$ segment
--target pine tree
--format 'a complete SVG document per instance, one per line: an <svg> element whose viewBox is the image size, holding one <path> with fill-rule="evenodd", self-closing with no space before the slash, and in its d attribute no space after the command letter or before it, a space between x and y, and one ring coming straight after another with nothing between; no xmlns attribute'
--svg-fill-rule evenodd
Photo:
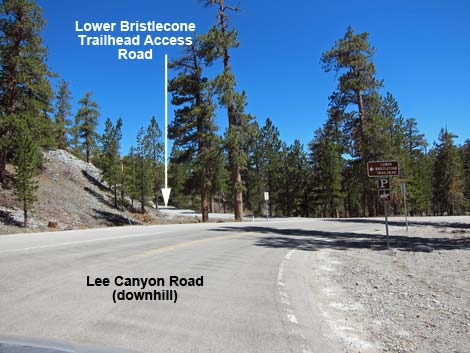
<svg viewBox="0 0 470 353"><path fill-rule="evenodd" d="M313 192L313 201L321 217L338 217L341 211L342 197L342 179L343 161L341 155L341 147L336 144L335 139L334 131L327 128L317 130L313 139L310 144L310 161L312 168L311 189Z"/></svg>
<svg viewBox="0 0 470 353"><path fill-rule="evenodd" d="M44 137L38 128L44 125L44 111L49 111L50 103L53 94L48 78L53 75L46 66L47 53L40 36L41 31L44 24L40 8L34 1L26 0L3 0L0 6L0 182L4 181L6 162L12 154L15 140L19 133L14 130L16 126L13 122L19 119L23 119L27 116L35 122L26 124L33 128L32 132L33 139L40 140Z"/></svg>
<svg viewBox="0 0 470 353"><path fill-rule="evenodd" d="M262 168L264 171L265 184L269 193L270 199L268 203L269 207L268 211L270 216L273 216L274 210L276 208L282 209L281 204L281 199L279 196L279 191L278 184L282 183L282 142L280 139L279 131L269 118L268 118L261 130L262 143L260 147L263 160L264 167Z"/></svg>
<svg viewBox="0 0 470 353"><path fill-rule="evenodd" d="M351 138L350 153L353 158L359 158L359 164L360 178L362 185L362 202L363 214L368 209L370 214L373 209L374 205L368 198L368 194L370 197L370 182L367 177L366 172L366 164L369 159L367 147L368 138L366 134L368 121L369 117L365 100L365 96L369 95L382 86L382 82L376 79L375 74L375 67L372 60L375 50L368 41L369 33L363 33L355 34L352 28L348 27L344 37L336 42L333 48L323 53L321 59L325 72L334 71L340 75L338 81L337 97L334 97L341 102L341 107L346 107L352 104L357 106L357 114L349 114L349 121L346 122Z"/></svg>
<svg viewBox="0 0 470 353"><path fill-rule="evenodd" d="M280 191L280 195L279 199L283 201L279 206L285 216L301 216L307 214L308 201L306 193L308 188L307 181L309 168L308 163L307 156L304 150L304 146L297 139L290 147L283 144L282 159L282 167L280 171L282 183L279 187Z"/></svg>
<svg viewBox="0 0 470 353"><path fill-rule="evenodd" d="M465 199L466 205L466 210L469 211L470 209L470 140L466 140L464 144L461 146L460 151L463 168L463 191Z"/></svg>
<svg viewBox="0 0 470 353"><path fill-rule="evenodd" d="M52 105L50 105L41 112L39 114L35 120L34 125L32 125L32 131L33 135L37 142L39 147L48 148L56 148L58 143L55 133L55 124L51 116L53 109Z"/></svg>
<svg viewBox="0 0 470 353"><path fill-rule="evenodd" d="M194 179L193 175L194 175L191 164L187 157L186 151L179 147L177 143L173 143L172 150L170 154L170 160L168 172L169 183L172 187L172 204L179 208L193 208L191 201L194 197L197 191L195 185L193 185Z"/></svg>
<svg viewBox="0 0 470 353"><path fill-rule="evenodd" d="M160 190L162 186L163 164L163 150L162 133L156 120L153 116L149 125L147 128L144 140L146 152L151 162L152 174L152 186L154 203L158 208L158 197Z"/></svg>
<svg viewBox="0 0 470 353"><path fill-rule="evenodd" d="M427 143L423 134L418 131L417 122L414 118L405 119L404 126L404 137L402 146L404 157L402 164L403 168L407 174L406 178L408 206L410 214L413 215L426 214L430 209L430 205L432 201L432 169L431 160L426 151Z"/></svg>
<svg viewBox="0 0 470 353"><path fill-rule="evenodd" d="M135 150L134 160L135 162L135 178L133 182L133 189L141 205L141 212L145 214L145 207L147 199L153 194L152 187L152 163L149 156L146 146L145 139L145 132L143 128L140 128L137 137L137 146Z"/></svg>
<svg viewBox="0 0 470 353"><path fill-rule="evenodd" d="M203 44L202 46L206 64L211 65L216 59L222 59L223 63L223 72L215 78L215 84L216 90L219 97L219 103L227 109L228 123L228 127L225 137L226 144L228 151L228 159L231 176L230 183L233 200L234 215L236 221L243 221L243 195L244 187L241 176L241 173L246 167L247 160L246 155L240 146L245 143L249 137L247 132L250 116L244 113L244 109L246 104L246 96L245 92L239 93L235 91L236 81L231 68L229 50L238 46L237 35L235 29L229 29L229 23L228 11L238 11L237 7L226 5L224 0L204 0L205 7L216 6L218 10L217 17L217 24L210 29L208 33L201 37Z"/></svg>
<svg viewBox="0 0 470 353"><path fill-rule="evenodd" d="M96 140L98 136L96 129L99 115L98 104L92 100L92 92L87 92L78 102L80 107L75 117L75 124L74 128L77 135L77 139L81 140L78 146L80 152L84 150L85 161L90 164L90 157L93 150L96 146Z"/></svg>
<svg viewBox="0 0 470 353"><path fill-rule="evenodd" d="M57 143L57 148L66 150L69 146L68 135L72 122L69 118L71 115L71 93L68 87L68 83L63 79L59 82L56 97L55 122L55 131Z"/></svg>
<svg viewBox="0 0 470 353"><path fill-rule="evenodd" d="M264 177L264 167L262 140L262 132L258 123L255 120L251 125L251 135L247 147L247 168L244 175L242 176L246 182L246 194L244 198L247 208L257 214L261 215L265 203L263 195L266 190L266 181Z"/></svg>
<svg viewBox="0 0 470 353"><path fill-rule="evenodd" d="M462 167L458 150L453 141L457 136L450 133L446 129L442 129L439 136L439 142L435 147L433 152L434 156L433 179L433 201L435 213L442 214L453 215L459 211L463 205L462 171Z"/></svg>
<svg viewBox="0 0 470 353"><path fill-rule="evenodd" d="M364 146L368 161L393 160L397 160L401 166L400 171L400 176L391 180L392 198L391 204L396 213L398 208L401 203L402 197L396 191L400 190L399 185L407 177L407 171L404 163L402 149L404 137L404 125L398 104L394 98L389 92L383 97L374 92L364 97L364 105L366 109L368 120L364 130L365 142ZM382 212L383 206L378 198L377 187L377 180L373 178L366 178L362 183L366 186L364 190L368 213L369 216L375 216ZM361 172L365 167L364 162L360 164Z"/></svg>
<svg viewBox="0 0 470 353"><path fill-rule="evenodd" d="M119 151L120 147L120 142L122 138L122 118L118 119L114 127L109 117L105 123L105 129L101 139L101 153L99 161L99 166L102 171L102 176L104 180L110 187L114 195L114 207L118 208L118 188L122 181L122 173L121 160Z"/></svg>
<svg viewBox="0 0 470 353"><path fill-rule="evenodd" d="M383 84L375 78L375 67L371 59L375 52L375 50L368 41L369 34L365 32L356 34L352 28L348 27L344 37L335 43L334 47L322 54L323 69L327 72L333 70L337 73L344 72L339 78L338 90L343 97L344 101L350 104L356 104L358 108L359 127L358 136L358 141L363 138L363 131L366 121L366 111L364 104L363 95L375 90Z"/></svg>
<svg viewBox="0 0 470 353"><path fill-rule="evenodd" d="M214 184L219 178L222 166L221 144L220 139L216 134L217 128L214 122L214 116L215 106L212 101L213 93L212 82L203 75L202 62L204 58L199 47L200 43L197 39L195 44L187 49L183 57L171 63L171 67L179 71L178 75L170 81L169 90L173 93L172 103L179 107L175 112L175 118L169 130L170 136L174 140L174 144L184 150L179 156L179 162L187 163L191 166L192 172L193 184L200 195L202 219L203 223L209 220L210 196L215 191Z"/></svg>
<svg viewBox="0 0 470 353"><path fill-rule="evenodd" d="M124 156L122 160L122 184L121 191L124 195L126 192L131 199L131 208L134 209L134 199L138 198L137 189L137 181L136 172L137 164L135 152L135 148L131 145L128 155ZM123 206L125 203L124 196L123 194L121 199Z"/></svg>
<svg viewBox="0 0 470 353"><path fill-rule="evenodd" d="M17 198L22 204L24 219L23 226L27 228L28 218L28 213L31 207L37 199L36 195L36 191L38 187L38 183L34 178L36 170L40 164L40 156L37 143L35 141L34 137L31 133L31 128L27 125L26 121L31 119L31 117L23 117L15 120L15 131L17 132L17 136L15 140L15 150L13 158L13 163L15 168L14 185L15 189L14 192Z"/></svg>

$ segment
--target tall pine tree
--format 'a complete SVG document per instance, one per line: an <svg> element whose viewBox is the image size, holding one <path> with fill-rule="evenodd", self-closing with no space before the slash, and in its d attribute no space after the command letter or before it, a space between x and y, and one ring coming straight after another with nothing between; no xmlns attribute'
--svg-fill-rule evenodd
<svg viewBox="0 0 470 353"><path fill-rule="evenodd" d="M133 185L132 189L135 193L136 197L139 201L141 205L141 212L144 213L147 199L153 195L152 186L152 162L149 156L145 140L145 130L140 127L137 137L137 146L134 151L135 151L134 157L135 177L132 183Z"/></svg>
<svg viewBox="0 0 470 353"><path fill-rule="evenodd" d="M67 149L69 146L68 134L69 134L72 122L69 118L71 115L71 93L68 87L68 83L63 79L59 82L56 97L55 122L55 131L57 143L57 147L60 149Z"/></svg>
<svg viewBox="0 0 470 353"><path fill-rule="evenodd" d="M451 215L460 211L463 205L462 170L460 157L458 150L453 141L456 136L448 132L447 129L442 129L439 136L439 141L436 145L433 152L434 156L433 181L433 203L435 213L440 215L444 214Z"/></svg>
<svg viewBox="0 0 470 353"><path fill-rule="evenodd" d="M322 217L338 217L340 213L342 205L342 182L343 160L341 154L341 148L336 142L335 132L327 127L316 131L314 138L309 145L310 149L310 161L312 168L312 177L310 182L310 186L313 193L312 198L318 214Z"/></svg>
<svg viewBox="0 0 470 353"><path fill-rule="evenodd" d="M353 158L358 158L359 163L352 163L360 169L355 173L359 173L362 186L362 208L364 214L369 208L369 214L374 212L374 208L373 201L368 200L368 195L371 195L369 181L366 174L366 164L370 157L368 154L367 144L368 140L367 131L367 123L369 118L365 98L368 95L376 91L383 83L375 78L375 67L372 60L375 50L369 42L369 34L365 32L356 34L352 28L348 27L344 37L336 42L333 48L323 53L321 59L323 65L323 69L327 72L334 71L339 74L337 94L342 106L357 105L357 110L355 114L349 114L350 119L347 123L352 141L350 153Z"/></svg>
<svg viewBox="0 0 470 353"><path fill-rule="evenodd" d="M102 171L102 176L104 180L109 186L113 192L114 196L114 207L118 208L118 188L122 181L122 170L120 154L120 142L122 138L122 120L120 117L114 126L109 117L105 123L105 129L101 139L101 154L99 160L99 165Z"/></svg>
<svg viewBox="0 0 470 353"><path fill-rule="evenodd" d="M214 121L214 115L215 107L212 101L213 95L213 84L208 78L204 77L202 64L204 57L200 48L200 43L198 39L189 49L188 47L183 57L172 62L170 67L178 71L178 75L170 81L169 90L173 93L172 103L178 107L175 113L175 118L170 128L170 137L174 139L174 144L184 151L179 157L179 163L188 163L191 167L194 180L193 184L200 194L202 221L205 222L209 220L210 195L214 190L214 183L220 173L222 164L221 146L220 139L216 134L217 128Z"/></svg>
<svg viewBox="0 0 470 353"><path fill-rule="evenodd" d="M151 163L152 172L152 186L154 203L158 208L158 197L160 190L162 186L163 164L163 150L162 133L158 124L155 118L156 117L152 117L149 125L147 128L144 140L146 152L149 158Z"/></svg>
<svg viewBox="0 0 470 353"><path fill-rule="evenodd" d="M46 64L47 54L46 48L43 44L40 34L44 24L40 7L32 0L3 0L0 6L0 182L4 181L6 162L11 157L14 146L14 141L18 135L14 121L24 119L27 115L32 122L25 123L32 129L31 134L36 141L45 141L41 127L50 124L50 119L44 112L50 111L50 101L53 95L50 83L48 78L52 75ZM46 144L52 142L47 140Z"/></svg>
<svg viewBox="0 0 470 353"><path fill-rule="evenodd" d="M466 212L470 211L470 140L466 140L460 149L461 157L463 168L463 191L465 199L466 207Z"/></svg>
<svg viewBox="0 0 470 353"><path fill-rule="evenodd" d="M225 137L228 154L230 173L231 174L230 183L232 193L234 214L236 221L243 221L243 195L244 187L241 176L242 170L246 168L247 158L241 146L249 137L247 133L250 116L245 114L244 110L246 103L246 97L245 92L240 93L236 92L236 79L232 72L230 60L230 49L238 47L237 33L235 29L230 29L228 11L238 11L238 7L230 6L225 3L225 0L204 0L205 7L215 6L218 11L216 16L217 20L217 24L211 28L207 34L202 37L204 57L208 66L218 59L222 59L223 65L223 72L215 78L215 85L220 104L227 109L228 123L228 127Z"/></svg>
<svg viewBox="0 0 470 353"><path fill-rule="evenodd" d="M98 135L96 131L99 116L98 105L92 98L92 92L87 92L78 102L80 107L75 117L75 121L74 132L75 132L78 145L75 146L81 155L84 154L86 163L90 163L91 152L96 148L96 143Z"/></svg>
<svg viewBox="0 0 470 353"><path fill-rule="evenodd" d="M14 183L16 196L22 205L24 218L23 226L26 227L28 223L28 218L29 212L32 206L37 199L36 192L38 185L37 181L34 179L36 170L40 164L41 158L38 148L37 142L31 132L31 127L27 125L27 120L32 120L32 117L25 116L15 120L15 130L17 134L15 141L15 150L13 158L13 162L15 169Z"/></svg>

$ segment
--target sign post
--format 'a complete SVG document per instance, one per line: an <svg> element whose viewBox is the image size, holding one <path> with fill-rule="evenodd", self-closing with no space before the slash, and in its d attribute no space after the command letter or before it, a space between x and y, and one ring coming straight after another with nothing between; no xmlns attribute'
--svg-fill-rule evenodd
<svg viewBox="0 0 470 353"><path fill-rule="evenodd" d="M379 200L384 203L384 209L385 223L387 244L387 248L390 248L389 230L388 223L388 203L391 199L390 186L390 181L388 177L395 176L399 176L399 165L398 161L371 161L367 163L367 172L369 177L378 177L378 188Z"/></svg>
<svg viewBox="0 0 470 353"><path fill-rule="evenodd" d="M401 183L401 188L404 200L405 215L406 231L408 234L408 215L407 204L406 189L406 185L403 181L403 183Z"/></svg>
<svg viewBox="0 0 470 353"><path fill-rule="evenodd" d="M266 220L269 221L269 209L268 205L269 197L269 192L264 192L264 197L266 208Z"/></svg>
<svg viewBox="0 0 470 353"><path fill-rule="evenodd" d="M387 249L391 248L390 247L389 235L388 222L388 202L384 202L384 211L385 217L386 233L387 245Z"/></svg>
<svg viewBox="0 0 470 353"><path fill-rule="evenodd" d="M379 194L379 198L384 204L385 225L386 227L387 249L388 248L390 247L389 237L388 218L388 203L390 200L390 182L388 178L386 177L381 177L377 180L379 181L378 188Z"/></svg>

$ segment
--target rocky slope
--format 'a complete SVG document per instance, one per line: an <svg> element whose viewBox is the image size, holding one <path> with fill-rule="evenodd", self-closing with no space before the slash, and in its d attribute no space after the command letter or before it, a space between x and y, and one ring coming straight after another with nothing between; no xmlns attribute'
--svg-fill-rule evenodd
<svg viewBox="0 0 470 353"><path fill-rule="evenodd" d="M154 209L150 209L147 215L143 215L127 210L120 210L113 207L112 193L100 181L100 171L93 165L78 159L66 151L62 150L48 150L43 152L43 165L38 176L39 186L37 193L38 199L32 210L28 230L20 226L23 220L21 205L15 198L11 184L0 188L0 234L33 231L79 229L143 223L163 223L167 221ZM12 174L12 166L8 166L8 171Z"/></svg>

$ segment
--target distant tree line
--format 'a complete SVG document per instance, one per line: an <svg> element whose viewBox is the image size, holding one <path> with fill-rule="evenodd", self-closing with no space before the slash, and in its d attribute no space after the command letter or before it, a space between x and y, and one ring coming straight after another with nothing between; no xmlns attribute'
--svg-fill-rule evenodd
<svg viewBox="0 0 470 353"><path fill-rule="evenodd" d="M278 129L269 118L262 127L253 116L245 113L246 94L236 92L236 81L231 71L229 52L238 46L237 31L229 26L228 11L238 11L237 7L226 5L224 0L203 1L205 7L216 7L216 23L206 34L200 35L179 59L174 60L171 66L178 73L170 82L170 90L173 94L172 104L179 107L170 130L174 142L171 156L170 183L173 188L172 201L177 206L201 209L205 221L209 212L233 210L236 220L242 220L243 210L259 215L267 213L271 216L295 216L334 217L375 216L383 214L383 204L378 200L377 179L367 177L367 162L377 160L399 160L401 176L392 178L392 211L396 214L403 212L403 198L400 185L406 182L408 206L411 215L448 215L470 212L469 157L470 139L460 146L454 144L455 135L443 128L436 143L429 147L414 118L406 118L401 114L398 103L391 93L381 94L384 81L377 79L373 58L375 50L369 42L369 33L355 33L351 27L320 59L325 72L334 71L338 80L337 88L330 96L326 123L317 130L306 149L297 139L289 146L282 140ZM227 108L228 128L221 138L214 120L218 105ZM221 63L220 74L211 78L204 74L209 66L215 67ZM264 201L264 192L269 192L269 203Z"/></svg>
<svg viewBox="0 0 470 353"><path fill-rule="evenodd" d="M338 82L336 89L330 94L326 121L314 134L307 147L296 139L290 146L282 140L278 129L269 118L261 125L254 116L245 112L247 94L238 89L229 54L239 46L236 30L230 25L229 13L239 10L222 0L206 0L201 3L206 7L215 9L215 25L206 33L199 35L180 57L169 63L174 74L168 85L176 113L168 131L173 143L169 171L169 186L173 189L170 203L176 206L193 208L202 212L202 221L208 221L210 212L233 212L236 220L242 221L244 212L274 216L331 217L376 216L383 212L377 193L377 180L367 176L367 161L394 159L400 161L401 175L392 179L392 211L396 214L403 212L403 200L400 190L401 182L407 185L409 210L412 215L448 215L463 214L470 211L470 139L458 147L453 140L457 137L444 128L433 146L428 145L414 118L406 118L401 114L398 103L391 93L382 94L383 82L377 78L373 58L375 50L370 44L368 33L357 33L351 28L320 58L324 72L335 72ZM40 9L33 0L2 0L0 7L0 184L7 188L12 179L16 194L23 206L25 226L30 208L36 200L37 181L35 177L40 166L42 148L58 148L67 150L87 162L93 163L101 169L103 181L113 195L113 205L117 208L137 208L143 213L150 204L157 207L161 199L160 189L163 185L163 154L162 133L156 119L152 117L148 126L139 130L135 143L125 155L120 152L124 121L120 118L114 123L108 117L102 134L98 134L99 106L89 91L78 101L79 109L73 116L70 91L67 81L60 79L55 94L50 80L57 77L46 65L47 53L39 34L44 24ZM220 108L227 113L228 127L222 134L215 122ZM11 177L6 171L6 163L13 163L15 170ZM269 202L264 201L264 192L269 192Z"/></svg>

